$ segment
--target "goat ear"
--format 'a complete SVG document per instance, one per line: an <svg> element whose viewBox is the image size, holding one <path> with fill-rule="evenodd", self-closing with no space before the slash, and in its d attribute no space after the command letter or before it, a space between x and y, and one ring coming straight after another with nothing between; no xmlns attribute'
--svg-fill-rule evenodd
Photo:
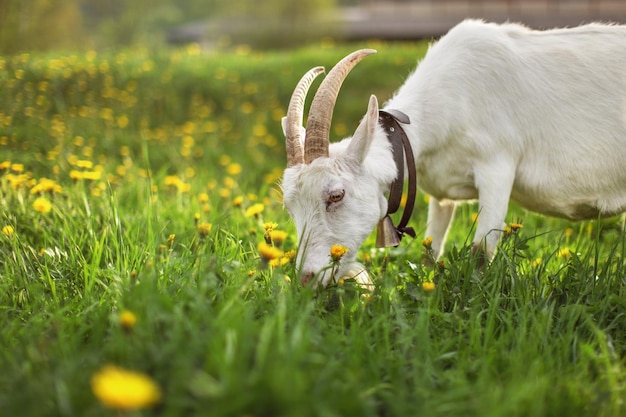
<svg viewBox="0 0 626 417"><path fill-rule="evenodd" d="M360 164L365 160L376 131L378 125L379 111L378 102L376 96L371 95L368 106L368 109L366 114L361 121L355 132L347 150L347 155Z"/></svg>

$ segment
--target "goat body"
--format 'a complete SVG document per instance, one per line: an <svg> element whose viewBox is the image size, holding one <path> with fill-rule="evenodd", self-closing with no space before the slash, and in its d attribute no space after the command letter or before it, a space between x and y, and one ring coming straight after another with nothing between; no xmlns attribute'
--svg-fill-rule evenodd
<svg viewBox="0 0 626 417"><path fill-rule="evenodd" d="M411 123L404 126L415 156L418 187L431 196L426 235L432 238L435 255L441 255L456 202L478 199L479 213L474 242L490 258L494 253L501 234L510 199L535 212L577 220L609 216L626 211L626 26L593 24L567 29L536 31L517 24L496 25L467 19L455 27L431 47L416 69L384 108L398 110L409 116ZM333 244L346 242L354 253L385 213L384 195L397 172L386 137L377 122L378 108L376 98L372 96L367 113L353 137L329 146L329 156L286 169L283 184L285 204L295 221L301 242L309 245L299 258L305 280L322 270L327 259L321 253ZM340 204L328 211L328 192L343 192ZM353 255L343 264L346 270L357 270ZM326 286L332 274L321 273L320 280ZM317 212L315 206L327 209Z"/></svg>

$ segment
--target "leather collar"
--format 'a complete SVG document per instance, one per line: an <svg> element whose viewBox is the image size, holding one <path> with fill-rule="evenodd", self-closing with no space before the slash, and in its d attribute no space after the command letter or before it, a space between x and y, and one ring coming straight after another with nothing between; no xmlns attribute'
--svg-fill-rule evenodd
<svg viewBox="0 0 626 417"><path fill-rule="evenodd" d="M417 187L416 180L416 169L413 152L405 132L400 123L405 124L410 124L410 118L405 114L397 110L379 110L379 121L384 130L391 145L395 163L398 171L398 175L390 187L387 213L378 225L376 247L383 247L398 246L404 234L415 238L416 234L413 228L407 226L414 207ZM398 211L401 203L404 185L405 159L408 173L408 192L406 204L400 221L396 227L389 215Z"/></svg>

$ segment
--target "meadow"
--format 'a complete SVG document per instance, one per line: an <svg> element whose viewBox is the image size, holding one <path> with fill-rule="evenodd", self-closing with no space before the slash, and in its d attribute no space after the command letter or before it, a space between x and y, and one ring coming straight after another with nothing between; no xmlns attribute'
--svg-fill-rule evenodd
<svg viewBox="0 0 626 417"><path fill-rule="evenodd" d="M427 240L405 238L399 248L378 250L371 235L358 255L376 279L374 292L364 291L348 280L318 291L300 286L296 277L294 228L281 204L279 179L286 160L280 123L295 83L307 69L319 65L331 66L356 46L327 43L294 51L260 53L243 46L227 52L204 52L197 47L157 52L140 49L101 52L30 54L0 57L0 416L99 416L116 415L213 416L625 416L626 348L626 241L623 218L576 223L534 215L512 205L504 238L492 265L479 272L469 251L476 205L459 208L443 261L431 270L418 261L429 252ZM403 82L427 45L371 43L380 52L361 63L347 78L334 115L333 138L349 135L363 113L372 92L383 102ZM412 222L420 236L425 229L427 198L420 195Z"/></svg>

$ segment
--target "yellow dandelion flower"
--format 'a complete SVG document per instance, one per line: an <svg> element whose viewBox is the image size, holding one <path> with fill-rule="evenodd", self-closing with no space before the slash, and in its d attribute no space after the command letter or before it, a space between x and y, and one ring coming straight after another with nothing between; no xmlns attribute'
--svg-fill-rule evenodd
<svg viewBox="0 0 626 417"><path fill-rule="evenodd" d="M175 236L177 236L174 234L170 234L167 239L168 244L171 246L172 246L175 240Z"/></svg>
<svg viewBox="0 0 626 417"><path fill-rule="evenodd" d="M517 223L509 223L509 226L512 232L515 232L520 229L523 228L523 224Z"/></svg>
<svg viewBox="0 0 626 417"><path fill-rule="evenodd" d="M96 181L100 179L102 174L101 171L85 171L83 174L83 178L90 181Z"/></svg>
<svg viewBox="0 0 626 417"><path fill-rule="evenodd" d="M82 171L75 170L71 170L69 174L70 178L75 181L82 180L84 177L84 175Z"/></svg>
<svg viewBox="0 0 626 417"><path fill-rule="evenodd" d="M237 175L241 173L242 171L242 166L238 163L232 163L227 166L226 171L229 175Z"/></svg>
<svg viewBox="0 0 626 417"><path fill-rule="evenodd" d="M264 260L269 261L279 258L283 256L283 251L273 246L268 244L265 242L261 242L258 246L258 250L260 254Z"/></svg>
<svg viewBox="0 0 626 417"><path fill-rule="evenodd" d="M198 201L201 203L208 203L210 199L208 193L203 192L198 195Z"/></svg>
<svg viewBox="0 0 626 417"><path fill-rule="evenodd" d="M7 236L11 236L15 233L14 229L11 225L7 225L3 227L2 227L1 231L3 235Z"/></svg>
<svg viewBox="0 0 626 417"><path fill-rule="evenodd" d="M273 230L269 232L268 231L270 239L274 245L279 246L287 239L288 235L289 234L285 231L279 230Z"/></svg>
<svg viewBox="0 0 626 417"><path fill-rule="evenodd" d="M210 223L201 223L197 225L197 230L201 238L205 238L210 232L212 228L212 224Z"/></svg>
<svg viewBox="0 0 626 417"><path fill-rule="evenodd" d="M15 163L13 164L11 164L11 171L15 172L16 173L20 173L24 171L24 166L23 164Z"/></svg>
<svg viewBox="0 0 626 417"><path fill-rule="evenodd" d="M233 200L232 202L233 206L238 207L240 207L243 202L244 199L243 196L236 196Z"/></svg>
<svg viewBox="0 0 626 417"><path fill-rule="evenodd" d="M349 249L347 247L340 245L333 245L330 249L330 256L332 260L336 262L340 261L343 256L347 253Z"/></svg>
<svg viewBox="0 0 626 417"><path fill-rule="evenodd" d="M560 250L559 251L556 256L559 257L569 257L571 254L570 248L568 247L567 247Z"/></svg>
<svg viewBox="0 0 626 417"><path fill-rule="evenodd" d="M245 212L245 216L248 217L257 216L262 213L265 207L264 204L260 203L256 203L249 207Z"/></svg>
<svg viewBox="0 0 626 417"><path fill-rule="evenodd" d="M101 403L107 407L118 410L135 410L147 408L153 406L159 402L161 397L161 391L158 385L147 375L142 373L131 371L109 364L94 374L91 379L91 385L92 391Z"/></svg>
<svg viewBox="0 0 626 417"><path fill-rule="evenodd" d="M532 261L532 266L535 267L541 265L543 261L541 257L539 257Z"/></svg>
<svg viewBox="0 0 626 417"><path fill-rule="evenodd" d="M264 223L263 224L263 228L264 228L266 232L270 232L278 227L278 224L273 222L266 222Z"/></svg>
<svg viewBox="0 0 626 417"><path fill-rule="evenodd" d="M432 243L433 241L432 237L429 236L422 240L422 246L423 244L424 248L429 249L432 247Z"/></svg>
<svg viewBox="0 0 626 417"><path fill-rule="evenodd" d="M79 160L77 161L76 162L76 166L80 168L86 169L90 169L93 168L93 162L89 160Z"/></svg>
<svg viewBox="0 0 626 417"><path fill-rule="evenodd" d="M33 203L33 208L37 211L42 213L46 213L50 212L52 208L52 204L51 203L47 198L43 197L38 197Z"/></svg>
<svg viewBox="0 0 626 417"><path fill-rule="evenodd" d="M132 312L128 310L124 310L120 313L119 318L119 322L123 329L127 331L131 331L135 325L137 321L137 319L136 315Z"/></svg>
<svg viewBox="0 0 626 417"><path fill-rule="evenodd" d="M436 287L435 283L431 281L427 281L422 283L422 289L425 293L429 293L434 291Z"/></svg>

